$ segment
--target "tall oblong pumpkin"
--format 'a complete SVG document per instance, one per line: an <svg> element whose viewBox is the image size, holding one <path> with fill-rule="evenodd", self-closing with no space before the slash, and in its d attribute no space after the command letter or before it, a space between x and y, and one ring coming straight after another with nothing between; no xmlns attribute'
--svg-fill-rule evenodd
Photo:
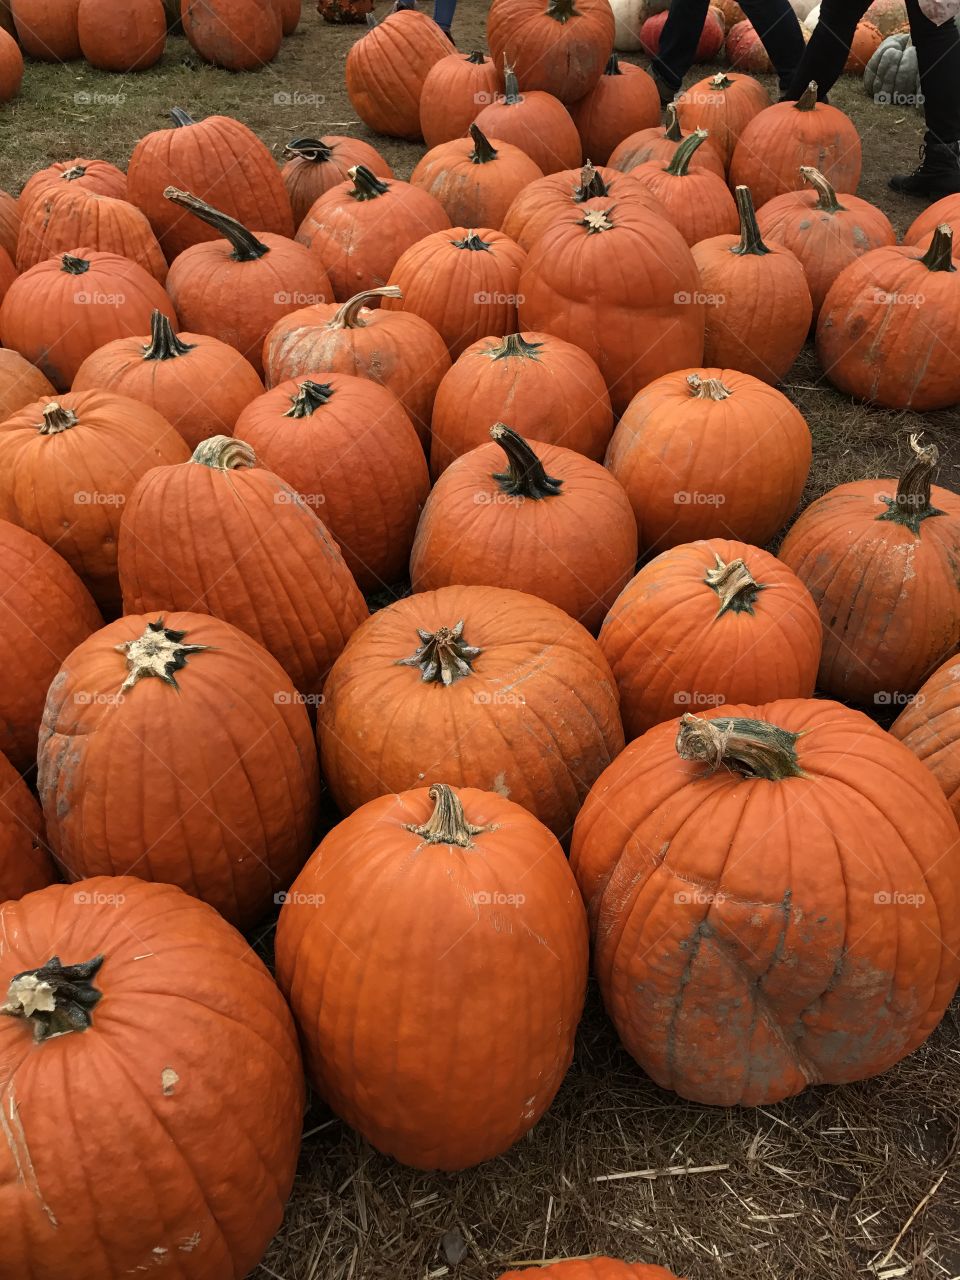
<svg viewBox="0 0 960 1280"><path fill-rule="evenodd" d="M499 66L506 58L514 68L525 90L547 91L567 104L577 102L597 84L613 51L615 22L608 0L493 0L487 12L487 38L494 62Z"/></svg>
<svg viewBox="0 0 960 1280"><path fill-rule="evenodd" d="M429 72L436 63L454 52L452 44L430 17L414 9L389 12L350 47L346 61L346 87L352 106L365 124L375 132L394 137L417 140L421 133L419 106L424 83Z"/></svg>

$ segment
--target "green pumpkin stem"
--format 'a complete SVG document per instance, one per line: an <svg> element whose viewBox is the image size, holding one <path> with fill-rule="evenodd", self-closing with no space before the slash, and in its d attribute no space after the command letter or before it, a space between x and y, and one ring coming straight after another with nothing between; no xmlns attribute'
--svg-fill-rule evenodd
<svg viewBox="0 0 960 1280"><path fill-rule="evenodd" d="M472 661L483 652L479 648L467 645L463 640L464 621L460 619L453 627L441 626L434 634L419 628L417 632L421 643L413 655L396 661L396 665L415 667L420 670L422 681L428 683L440 683L447 686L472 674Z"/></svg>
<svg viewBox="0 0 960 1280"><path fill-rule="evenodd" d="M688 175L689 165L696 151L707 139L709 135L708 130L696 129L679 143L672 159L666 167L665 171L673 176L682 177Z"/></svg>
<svg viewBox="0 0 960 1280"><path fill-rule="evenodd" d="M38 426L38 434L46 436L60 434L76 425L79 419L76 413L71 409L63 407L58 402L54 401L48 403L42 410L43 421Z"/></svg>
<svg viewBox="0 0 960 1280"><path fill-rule="evenodd" d="M604 70L604 75L622 75L623 73L620 69L619 60L615 50L612 52Z"/></svg>
<svg viewBox="0 0 960 1280"><path fill-rule="evenodd" d="M491 244L483 240L474 229L469 229L466 236L462 239L458 240L454 240L450 242L455 248L476 252L485 251L491 251Z"/></svg>
<svg viewBox="0 0 960 1280"><path fill-rule="evenodd" d="M952 254L953 231L949 225L944 223L938 226L935 230L930 245L920 261L931 271L942 271L951 272L956 270Z"/></svg>
<svg viewBox="0 0 960 1280"><path fill-rule="evenodd" d="M153 677L177 689L176 672L187 666L187 657L193 654L208 651L211 646L182 643L188 632L166 628L162 615L154 622L149 622L142 636L116 645L115 650L125 655L127 661L128 673L120 688L121 693L127 691L144 678Z"/></svg>
<svg viewBox="0 0 960 1280"><path fill-rule="evenodd" d="M63 254L60 259L61 267L62 272L73 275L80 275L86 273L90 267L90 261L68 254Z"/></svg>
<svg viewBox="0 0 960 1280"><path fill-rule="evenodd" d="M329 384L322 384L309 380L299 383L297 394L291 398L291 408L285 412L282 416L295 419L301 419L309 417L319 409L330 401L335 393L333 387Z"/></svg>
<svg viewBox="0 0 960 1280"><path fill-rule="evenodd" d="M319 163L325 163L330 161L333 154L332 150L322 139L308 138L304 137L291 140L284 148L284 155L300 158L310 162Z"/></svg>
<svg viewBox="0 0 960 1280"><path fill-rule="evenodd" d="M705 581L716 593L720 602L717 618L728 612L753 614L758 594L766 588L754 579L744 561L739 558L726 564L717 554L715 566L705 572Z"/></svg>
<svg viewBox="0 0 960 1280"><path fill-rule="evenodd" d="M818 201L813 207L818 210L833 213L843 211L844 207L839 203L836 191L824 174L814 167L808 166L800 166L800 173L804 180L814 187L818 194Z"/></svg>
<svg viewBox="0 0 960 1280"><path fill-rule="evenodd" d="M261 242L239 222L221 211L214 208L190 193L168 186L163 192L164 198L185 209L216 230L220 236L228 240L233 249L232 258L237 262L258 260L270 252L269 247Z"/></svg>
<svg viewBox="0 0 960 1280"><path fill-rule="evenodd" d="M151 318L151 341L143 347L143 359L150 361L162 361L185 355L196 349L196 344L185 343L176 335L169 317L158 309L154 309Z"/></svg>
<svg viewBox="0 0 960 1280"><path fill-rule="evenodd" d="M402 299L404 295L399 286L387 285L359 292L341 305L326 327L331 329L364 327L369 323L360 317L360 311L367 306L368 299L385 298Z"/></svg>
<svg viewBox="0 0 960 1280"><path fill-rule="evenodd" d="M257 466L256 454L251 446L245 442L234 437L219 435L208 438L197 445L190 460L191 463L206 466L212 469L225 471Z"/></svg>
<svg viewBox="0 0 960 1280"><path fill-rule="evenodd" d="M487 60L487 55L481 50L474 50L464 58L466 62L474 65L484 65Z"/></svg>
<svg viewBox="0 0 960 1280"><path fill-rule="evenodd" d="M173 120L176 128L193 126L196 122L186 111L178 107L171 108L169 113Z"/></svg>
<svg viewBox="0 0 960 1280"><path fill-rule="evenodd" d="M721 379L711 378L703 378L698 374L690 374L686 380L688 385L691 389L692 394L699 399L708 399L719 402L733 395L733 391L724 385Z"/></svg>
<svg viewBox="0 0 960 1280"><path fill-rule="evenodd" d="M539 353L544 344L540 342L529 342L519 333L513 333L502 338L498 345L487 349L484 354L489 358L495 360L510 358L523 358L536 360L540 358Z"/></svg>
<svg viewBox="0 0 960 1280"><path fill-rule="evenodd" d="M92 1011L103 995L92 983L104 962L104 955L99 955L86 962L65 967L55 955L43 966L17 974L10 981L5 1004L0 1009L1 1014L30 1022L36 1043L72 1032L83 1032L93 1024Z"/></svg>
<svg viewBox="0 0 960 1280"><path fill-rule="evenodd" d="M362 164L351 166L347 171L347 175L354 185L352 190L348 193L353 200L364 201L375 199L386 194L389 189L389 184L376 176L371 170Z"/></svg>
<svg viewBox="0 0 960 1280"><path fill-rule="evenodd" d="M606 198L609 194L609 190L602 176L589 160L581 169L579 185L574 188L573 199L575 203L582 203L593 198Z"/></svg>
<svg viewBox="0 0 960 1280"><path fill-rule="evenodd" d="M787 778L805 776L799 765L796 744L800 736L766 722L748 719L704 719L687 713L681 717L676 742L676 751L682 760L707 765L710 774L723 767L744 777L779 781Z"/></svg>
<svg viewBox="0 0 960 1280"><path fill-rule="evenodd" d="M676 102L669 102L665 109L665 115L666 121L663 135L665 140L678 144L685 139L680 125Z"/></svg>
<svg viewBox="0 0 960 1280"><path fill-rule="evenodd" d="M732 248L731 252L739 256L749 255L762 256L771 253L770 249L764 244L756 217L756 213L751 193L748 187L743 185L736 188L735 196L740 219L741 231L739 244Z"/></svg>
<svg viewBox="0 0 960 1280"><path fill-rule="evenodd" d="M429 798L434 804L433 814L427 822L421 825L409 824L405 829L418 836L424 843L451 845L468 849L473 847L472 837L481 834L491 828L472 825L466 818L461 800L454 790L446 784L435 784L429 788Z"/></svg>
<svg viewBox="0 0 960 1280"><path fill-rule="evenodd" d="M894 522L910 529L916 536L920 535L921 524L925 519L943 515L943 511L932 506L932 475L939 462L939 451L934 444L921 445L921 433L913 433L910 437L910 445L913 457L901 475L898 483L895 497L882 499L888 509L877 516L877 520Z"/></svg>
<svg viewBox="0 0 960 1280"><path fill-rule="evenodd" d="M475 147L468 157L470 162L474 164L483 164L488 163L496 159L499 154L474 122L469 126L469 132Z"/></svg>
<svg viewBox="0 0 960 1280"><path fill-rule="evenodd" d="M816 82L811 81L806 89L799 99L793 105L794 109L804 112L815 110L818 102L818 87Z"/></svg>
<svg viewBox="0 0 960 1280"><path fill-rule="evenodd" d="M504 494L522 499L526 498L537 500L560 495L563 481L547 475L542 463L525 439L502 422L498 422L490 430L490 437L498 443L505 453L508 463L508 471L493 474L492 478Z"/></svg>

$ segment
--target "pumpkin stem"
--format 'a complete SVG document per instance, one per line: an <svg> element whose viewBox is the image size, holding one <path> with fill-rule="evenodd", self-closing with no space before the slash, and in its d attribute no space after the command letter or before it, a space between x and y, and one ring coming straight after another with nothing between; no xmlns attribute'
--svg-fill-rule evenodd
<svg viewBox="0 0 960 1280"><path fill-rule="evenodd" d="M184 355L196 349L196 345L183 342L175 333L170 318L155 308L151 317L151 340L143 349L143 360L162 361Z"/></svg>
<svg viewBox="0 0 960 1280"><path fill-rule="evenodd" d="M175 107L168 111L173 120L176 127L186 127L196 124L195 120L184 110L178 107Z"/></svg>
<svg viewBox="0 0 960 1280"><path fill-rule="evenodd" d="M116 645L114 650L125 655L127 660L128 673L120 688L121 693L133 687L141 678L154 677L178 689L175 673L187 665L186 660L189 655L210 650L210 646L182 643L188 632L165 628L162 615L154 622L149 622L142 636Z"/></svg>
<svg viewBox="0 0 960 1280"><path fill-rule="evenodd" d="M462 641L464 622L461 618L453 627L440 627L434 634L418 627L417 634L422 642L413 655L396 661L396 665L416 667L420 670L422 682L439 683L448 686L457 680L472 675L472 662L483 651Z"/></svg>
<svg viewBox="0 0 960 1280"><path fill-rule="evenodd" d="M614 225L609 216L613 209L605 211L591 210L586 213L580 224L587 228L588 234L596 234L614 229Z"/></svg>
<svg viewBox="0 0 960 1280"><path fill-rule="evenodd" d="M61 263L61 270L66 273L74 275L80 275L86 273L89 269L90 265L90 261L67 254L63 254L60 259Z"/></svg>
<svg viewBox="0 0 960 1280"><path fill-rule="evenodd" d="M505 54L504 59L504 90L503 103L512 105L520 103L522 99L514 67L510 65Z"/></svg>
<svg viewBox="0 0 960 1280"><path fill-rule="evenodd" d="M526 440L502 422L498 422L490 430L490 437L498 443L506 455L509 469L502 473L493 473L492 477L503 493L512 496L537 500L560 494L563 481L547 475L540 460Z"/></svg>
<svg viewBox="0 0 960 1280"><path fill-rule="evenodd" d="M190 193L171 187L166 188L163 193L164 197L179 206L184 208L215 229L220 236L228 240L233 249L232 258L238 262L258 260L270 252L269 247L261 242L244 226L228 215L214 208Z"/></svg>
<svg viewBox="0 0 960 1280"><path fill-rule="evenodd" d="M466 819L461 800L451 787L445 784L435 784L429 788L429 797L434 803L434 811L430 819L423 825L408 824L405 829L420 837L425 843L453 845L463 848L473 848L472 836L488 831L489 827L475 826Z"/></svg>
<svg viewBox="0 0 960 1280"><path fill-rule="evenodd" d="M369 322L362 320L359 313L366 305L368 300L374 298L386 298L403 299L403 291L397 286L387 285L359 292L341 305L326 327L332 329L365 327Z"/></svg>
<svg viewBox="0 0 960 1280"><path fill-rule="evenodd" d="M818 210L833 213L841 211L845 208L839 203L836 191L824 174L814 167L808 166L800 166L800 173L804 180L814 187L818 194L818 201L813 207Z"/></svg>
<svg viewBox="0 0 960 1280"><path fill-rule="evenodd" d="M487 138L473 122L468 129L474 144L474 149L468 157L470 162L474 164L485 164L497 159L498 153Z"/></svg>
<svg viewBox="0 0 960 1280"><path fill-rule="evenodd" d="M471 229L467 231L467 236L460 240L454 240L450 243L459 249L463 249L473 251L491 251L491 244L482 240L475 230Z"/></svg>
<svg viewBox="0 0 960 1280"><path fill-rule="evenodd" d="M580 16L575 6L575 0L549 0L546 11L546 16L552 18L562 24L574 17Z"/></svg>
<svg viewBox="0 0 960 1280"><path fill-rule="evenodd" d="M489 358L495 360L514 357L532 359L539 359L539 352L544 344L540 342L527 342L519 332L504 337L497 346L488 349L484 354Z"/></svg>
<svg viewBox="0 0 960 1280"><path fill-rule="evenodd" d="M956 271L952 255L953 230L948 224L941 224L936 229L928 249L920 261L931 271Z"/></svg>
<svg viewBox="0 0 960 1280"><path fill-rule="evenodd" d="M601 175L589 159L580 171L580 181L573 191L573 200L577 203L582 203L592 198L606 198L609 194L609 190Z"/></svg>
<svg viewBox="0 0 960 1280"><path fill-rule="evenodd" d="M465 61L474 65L483 65L487 60L487 55L481 50L473 50L470 54L465 56Z"/></svg>
<svg viewBox="0 0 960 1280"><path fill-rule="evenodd" d="M0 1007L0 1014L25 1020L31 1024L35 1041L39 1042L72 1032L83 1032L92 1025L92 1011L103 995L92 983L104 961L104 955L98 955L89 961L64 967L56 955L40 968L15 975L9 985L5 1004Z"/></svg>
<svg viewBox="0 0 960 1280"><path fill-rule="evenodd" d="M734 81L729 78L725 72L721 71L712 78L710 82L711 89L726 91L734 86Z"/></svg>
<svg viewBox="0 0 960 1280"><path fill-rule="evenodd" d="M291 408L285 412L282 416L295 419L302 419L310 416L324 405L328 403L334 394L334 388L329 384L322 384L307 380L299 384L297 394L291 398Z"/></svg>
<svg viewBox="0 0 960 1280"><path fill-rule="evenodd" d="M65 408L57 402L49 402L42 411L44 421L38 425L38 433L45 436L59 434L69 429L77 424L79 420L75 412L69 408Z"/></svg>
<svg viewBox="0 0 960 1280"><path fill-rule="evenodd" d="M211 437L198 444L190 460L193 463L206 466L212 469L225 471L256 466L257 460L254 450L245 442L234 437L221 435Z"/></svg>
<svg viewBox="0 0 960 1280"><path fill-rule="evenodd" d="M348 193L350 197L358 201L364 201L374 199L385 194L389 188L389 184L379 178L368 168L361 164L350 167L347 171L347 177L354 182L353 190Z"/></svg>
<svg viewBox="0 0 960 1280"><path fill-rule="evenodd" d="M754 580L744 561L740 558L728 563L723 562L720 556L716 555L716 567L706 570L705 581L718 595L720 602L720 607L716 616L720 617L727 612L738 613L753 613L753 607L760 591L766 589L764 585Z"/></svg>
<svg viewBox="0 0 960 1280"><path fill-rule="evenodd" d="M684 138L680 124L675 101L671 102L666 105L665 111L666 123L664 127L664 138L669 141L679 144Z"/></svg>
<svg viewBox="0 0 960 1280"><path fill-rule="evenodd" d="M721 379L709 378L701 378L699 374L690 374L686 380L688 385L691 389L692 394L699 399L708 399L716 401L721 401L733 395L733 391L725 386Z"/></svg>
<svg viewBox="0 0 960 1280"><path fill-rule="evenodd" d="M738 186L735 191L736 201L740 218L741 232L739 244L732 248L731 252L738 256L749 255L763 256L772 252L764 243L760 231L751 192L747 186Z"/></svg>
<svg viewBox="0 0 960 1280"><path fill-rule="evenodd" d="M619 64L619 60L615 49L611 54L607 64L604 70L604 75L622 75Z"/></svg>
<svg viewBox="0 0 960 1280"><path fill-rule="evenodd" d="M304 137L291 140L284 148L284 154L293 157L298 157L311 162L320 163L325 163L331 160L333 153L331 148L321 139L308 138Z"/></svg>
<svg viewBox="0 0 960 1280"><path fill-rule="evenodd" d="M61 172L60 179L68 182L84 177L87 171L85 166L77 164Z"/></svg>
<svg viewBox="0 0 960 1280"><path fill-rule="evenodd" d="M801 96L793 105L795 110L802 111L811 111L815 110L818 100L818 88L816 82L811 81L807 88Z"/></svg>
<svg viewBox="0 0 960 1280"><path fill-rule="evenodd" d="M876 518L882 521L890 521L903 525L919 537L922 520L932 517L945 514L931 504L931 488L932 474L939 462L939 451L935 445L921 446L921 433L911 433L910 446L914 456L900 476L895 497L882 499L888 508Z"/></svg>
<svg viewBox="0 0 960 1280"><path fill-rule="evenodd" d="M675 750L682 759L690 762L706 764L711 774L722 766L745 777L779 781L789 777L804 777L796 755L796 744L800 736L763 721L748 719L705 719L686 713L680 718Z"/></svg>
<svg viewBox="0 0 960 1280"><path fill-rule="evenodd" d="M673 157L664 171L674 176L681 177L687 176L690 162L697 149L706 141L709 135L707 130L697 129L679 143Z"/></svg>

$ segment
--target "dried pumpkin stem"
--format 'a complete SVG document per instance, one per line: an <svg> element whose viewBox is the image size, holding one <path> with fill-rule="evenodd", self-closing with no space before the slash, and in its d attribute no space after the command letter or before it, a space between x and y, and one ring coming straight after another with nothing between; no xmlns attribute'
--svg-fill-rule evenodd
<svg viewBox="0 0 960 1280"><path fill-rule="evenodd" d="M839 203L836 191L824 174L814 167L810 166L801 166L799 171L803 179L811 185L818 192L818 201L813 207L818 210L833 213L843 211L844 207Z"/></svg>
<svg viewBox="0 0 960 1280"><path fill-rule="evenodd" d="M579 15L578 11L575 6L575 0L549 0L546 11L546 16L554 19L562 24Z"/></svg>
<svg viewBox="0 0 960 1280"><path fill-rule="evenodd" d="M115 650L125 655L127 661L128 673L120 688L121 693L133 687L140 680L147 677L157 678L168 685L178 688L175 673L185 667L189 655L207 651L211 646L183 643L188 632L165 628L163 616L148 624L142 636L116 645Z"/></svg>
<svg viewBox="0 0 960 1280"><path fill-rule="evenodd" d="M309 417L320 408L329 402L335 393L333 386L329 384L322 384L309 380L299 383L297 394L291 398L291 407L282 416L295 419L301 419Z"/></svg>
<svg viewBox="0 0 960 1280"><path fill-rule="evenodd" d="M476 231L472 229L468 229L467 235L462 240L454 240L450 242L456 248L477 252L486 251L491 251L491 244L483 240Z"/></svg>
<svg viewBox="0 0 960 1280"><path fill-rule="evenodd" d="M740 219L741 233L739 244L732 248L731 252L739 256L749 255L762 256L771 253L770 249L764 244L757 221L755 208L751 192L747 186L741 185L734 190Z"/></svg>
<svg viewBox="0 0 960 1280"><path fill-rule="evenodd" d="M498 157L498 153L487 138L473 122L468 129L475 147L468 157L470 162L474 164L483 164L491 162Z"/></svg>
<svg viewBox="0 0 960 1280"><path fill-rule="evenodd" d="M39 968L22 972L14 976L9 985L5 1004L0 1007L1 1014L27 1021L31 1024L35 1041L39 1042L72 1032L83 1032L92 1025L92 1011L103 995L92 983L105 960L102 954L86 962L65 967L56 955Z"/></svg>
<svg viewBox="0 0 960 1280"><path fill-rule="evenodd" d="M291 157L298 157L314 163L325 163L331 160L333 154L332 150L322 139L308 138L304 137L291 140L284 148L284 154Z"/></svg>
<svg viewBox="0 0 960 1280"><path fill-rule="evenodd" d="M588 234L597 234L614 229L614 224L610 219L610 215L614 210L610 209L605 211L597 210L588 211L579 224L587 228Z"/></svg>
<svg viewBox="0 0 960 1280"><path fill-rule="evenodd" d="M686 380L695 398L702 399L707 399L719 402L733 395L733 391L724 385L721 379L713 378L703 378L698 374L690 374Z"/></svg>
<svg viewBox="0 0 960 1280"><path fill-rule="evenodd" d="M604 75L623 75L620 69L619 60L615 49L611 54L604 70Z"/></svg>
<svg viewBox="0 0 960 1280"><path fill-rule="evenodd" d="M673 176L680 177L687 176L690 163L696 151L709 137L709 131L701 129L697 129L679 143L671 160L665 171Z"/></svg>
<svg viewBox="0 0 960 1280"><path fill-rule="evenodd" d="M580 181L573 191L573 198L576 203L582 203L593 198L606 198L609 194L609 190L601 175L590 161L587 161L580 171Z"/></svg>
<svg viewBox="0 0 960 1280"><path fill-rule="evenodd" d="M171 108L169 113L173 120L176 127L188 127L196 123L194 119L184 110L178 107Z"/></svg>
<svg viewBox="0 0 960 1280"><path fill-rule="evenodd" d="M460 619L453 627L440 627L434 634L418 627L417 634L422 642L413 655L397 661L396 665L403 665L419 668L423 682L449 685L472 674L472 661L483 652L480 648L467 645L463 640L464 621Z"/></svg>
<svg viewBox="0 0 960 1280"><path fill-rule="evenodd" d="M725 72L721 71L716 74L710 81L710 86L712 90L726 91L734 86L734 81L729 78Z"/></svg>
<svg viewBox="0 0 960 1280"><path fill-rule="evenodd" d="M86 273L90 267L90 261L68 254L63 254L60 259L62 271L68 274L75 275L80 275Z"/></svg>
<svg viewBox="0 0 960 1280"><path fill-rule="evenodd" d="M468 63L475 65L483 65L487 60L487 55L481 50L475 49L465 56L464 60Z"/></svg>
<svg viewBox="0 0 960 1280"><path fill-rule="evenodd" d="M379 178L368 168L361 164L350 167L347 171L347 175L354 184L353 190L348 193L351 198L358 201L366 201L375 199L386 194L389 189L389 184Z"/></svg>
<svg viewBox="0 0 960 1280"><path fill-rule="evenodd" d="M42 435L54 435L59 434L75 426L79 420L78 416L73 410L64 407L55 401L47 404L42 411L43 417L42 423L38 424L38 432Z"/></svg>
<svg viewBox="0 0 960 1280"><path fill-rule="evenodd" d="M818 87L816 82L811 81L806 89L799 99L793 104L794 108L799 111L811 111L815 110L818 100Z"/></svg>
<svg viewBox="0 0 960 1280"><path fill-rule="evenodd" d="M451 845L463 848L473 848L472 837L491 829L472 824L466 819L460 798L448 784L436 784L429 787L429 797L434 803L434 811L430 819L423 825L409 824L404 828L422 839L425 843Z"/></svg>
<svg viewBox="0 0 960 1280"><path fill-rule="evenodd" d="M185 355L196 349L196 344L185 343L176 335L169 317L155 308L151 317L151 341L143 347L143 360L162 361Z"/></svg>
<svg viewBox="0 0 960 1280"><path fill-rule="evenodd" d="M503 493L512 496L537 500L560 495L563 481L547 475L541 461L527 442L504 423L498 422L490 429L490 436L503 450L508 460L508 471L500 473L493 473L492 478Z"/></svg>
<svg viewBox="0 0 960 1280"><path fill-rule="evenodd" d="M257 239L251 232L235 219L189 193L171 186L164 189L163 196L180 207L184 208L215 229L220 236L228 240L233 249L232 258L237 261L253 261L261 258L270 252L269 247Z"/></svg>
<svg viewBox="0 0 960 1280"><path fill-rule="evenodd" d="M717 618L728 612L735 613L752 613L759 592L767 588L754 579L743 559L739 558L726 564L717 554L715 567L706 570L705 581L717 594L720 602Z"/></svg>
<svg viewBox="0 0 960 1280"><path fill-rule="evenodd" d="M194 464L203 465L216 470L230 470L257 466L257 460L253 448L244 441L231 437L219 435L207 439L198 444L190 460Z"/></svg>
<svg viewBox="0 0 960 1280"><path fill-rule="evenodd" d="M669 141L679 144L683 140L684 136L681 129L676 104L670 101L665 108L665 114L666 122L664 128L664 138Z"/></svg>
<svg viewBox="0 0 960 1280"><path fill-rule="evenodd" d="M932 475L939 462L939 451L934 444L921 445L921 433L913 433L910 437L910 446L914 456L901 475L895 497L882 499L888 508L876 518L881 521L889 521L903 525L919 536L922 521L931 517L942 516L944 512L932 506Z"/></svg>
<svg viewBox="0 0 960 1280"><path fill-rule="evenodd" d="M387 285L360 292L343 303L325 327L332 329L365 327L369 322L360 318L360 311L367 306L368 301L375 298L385 298L402 299L404 295L398 286Z"/></svg>
<svg viewBox="0 0 960 1280"><path fill-rule="evenodd" d="M508 105L514 105L519 103L523 100L519 90L519 86L514 67L510 64L504 54L504 91L503 102Z"/></svg>
<svg viewBox="0 0 960 1280"><path fill-rule="evenodd" d="M800 736L763 721L748 719L704 719L687 713L681 717L676 742L677 753L683 760L707 765L711 773L723 766L746 777L778 781L790 777L804 777L796 754L796 744Z"/></svg>
<svg viewBox="0 0 960 1280"><path fill-rule="evenodd" d="M951 272L956 270L952 254L953 229L947 224L941 224L935 229L931 243L921 260L930 271L942 271Z"/></svg>
<svg viewBox="0 0 960 1280"><path fill-rule="evenodd" d="M84 177L87 171L86 166L78 164L62 171L60 175L60 179L69 182Z"/></svg>
<svg viewBox="0 0 960 1280"><path fill-rule="evenodd" d="M544 344L540 342L528 342L519 332L503 337L499 344L486 350L484 354L493 361L508 358L521 358L538 360L540 351Z"/></svg>

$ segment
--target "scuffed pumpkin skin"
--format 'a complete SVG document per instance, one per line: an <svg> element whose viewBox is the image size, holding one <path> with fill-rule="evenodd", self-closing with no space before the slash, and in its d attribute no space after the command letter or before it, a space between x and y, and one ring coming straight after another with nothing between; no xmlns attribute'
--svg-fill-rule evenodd
<svg viewBox="0 0 960 1280"><path fill-rule="evenodd" d="M524 90L543 90L555 96L565 103L577 102L597 84L613 50L615 27L613 12L606 0L579 0L575 5L568 0L493 0L487 15L487 37L494 64L502 68L506 56Z"/></svg>
<svg viewBox="0 0 960 1280"><path fill-rule="evenodd" d="M960 831L938 786L923 766L866 716L835 703L800 699L708 712L705 718L750 717L802 735L795 746L803 776L770 781L684 761L676 752L677 721L660 724L632 743L595 784L576 822L570 860L587 903L594 945L594 965L606 1006L626 1047L657 1083L695 1101L721 1105L774 1103L817 1083L846 1083L882 1073L920 1045L939 1022L960 980Z"/></svg>
<svg viewBox="0 0 960 1280"><path fill-rule="evenodd" d="M19 898L32 891L43 888L57 880L56 872L46 846L42 814L35 798L6 756L0 753L0 902Z"/></svg>
<svg viewBox="0 0 960 1280"><path fill-rule="evenodd" d="M960 660L951 657L925 683L891 727L890 732L914 753L931 771L943 790L956 818L960 821Z"/></svg>
<svg viewBox="0 0 960 1280"><path fill-rule="evenodd" d="M641 1263L631 1263L606 1257L598 1257L591 1259L574 1259L541 1267L528 1267L521 1270L512 1270L501 1275L500 1280L547 1280L678 1280L673 1273L657 1265Z"/></svg>
<svg viewBox="0 0 960 1280"><path fill-rule="evenodd" d="M184 32L193 48L207 61L231 71L252 71L272 61L279 51L283 34L280 7L274 0L181 0L181 16Z"/></svg>
<svg viewBox="0 0 960 1280"><path fill-rule="evenodd" d="M220 1280L247 1275L280 1225L295 1174L304 1103L303 1073L292 1018L269 973L245 940L208 906L170 886L108 877L48 888L0 908L0 987L5 994L13 976L45 964L56 954L66 966L106 957L92 984L102 993L88 1029L35 1043L30 1025L19 1019L0 1017L0 1071L4 1141L0 1141L0 1222L5 1276L44 1280L116 1280L150 1272L181 1280ZM235 1149L225 1155L225 1134L231 1134Z"/></svg>

